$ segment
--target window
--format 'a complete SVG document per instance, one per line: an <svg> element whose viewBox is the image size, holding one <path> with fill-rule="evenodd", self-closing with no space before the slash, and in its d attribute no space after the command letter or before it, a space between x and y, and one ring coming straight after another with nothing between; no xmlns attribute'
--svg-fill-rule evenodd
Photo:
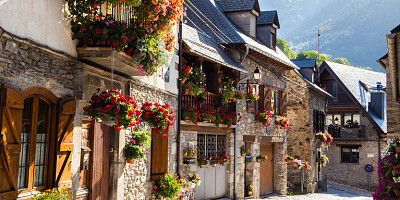
<svg viewBox="0 0 400 200"><path fill-rule="evenodd" d="M344 115L344 123L347 124L352 122L352 114L347 113L345 114Z"/></svg>
<svg viewBox="0 0 400 200"><path fill-rule="evenodd" d="M331 125L333 122L332 115L330 114L329 113L326 117L326 125Z"/></svg>
<svg viewBox="0 0 400 200"><path fill-rule="evenodd" d="M341 150L341 162L344 163L359 163L359 147L342 147Z"/></svg>
<svg viewBox="0 0 400 200"><path fill-rule="evenodd" d="M353 114L352 118L353 116L353 123L360 124L360 114Z"/></svg>
<svg viewBox="0 0 400 200"><path fill-rule="evenodd" d="M349 125L357 127L360 125L360 114L345 113L343 114L335 113L337 114L327 114L326 119L326 125L335 124L343 126L349 126ZM342 116L343 118L343 124L342 121Z"/></svg>
<svg viewBox="0 0 400 200"><path fill-rule="evenodd" d="M18 185L18 189L44 189L47 169L47 158L49 135L50 124L49 122L50 104L43 100L37 97L31 97L24 100L24 104L21 134L21 149L19 162Z"/></svg>

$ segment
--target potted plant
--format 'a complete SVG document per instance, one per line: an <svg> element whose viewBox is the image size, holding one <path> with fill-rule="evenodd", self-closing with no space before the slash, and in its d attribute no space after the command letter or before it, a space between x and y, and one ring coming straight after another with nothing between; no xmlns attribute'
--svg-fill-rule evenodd
<svg viewBox="0 0 400 200"><path fill-rule="evenodd" d="M257 120L263 124L264 126L265 127L271 126L270 125L271 120L272 122L272 116L268 111L262 110L256 115L256 120Z"/></svg>
<svg viewBox="0 0 400 200"><path fill-rule="evenodd" d="M307 170L310 168L310 163L308 161L305 161L301 162L301 168L303 168Z"/></svg>
<svg viewBox="0 0 400 200"><path fill-rule="evenodd" d="M280 129L286 129L288 128L290 123L289 122L289 121L286 117L282 116L278 116L276 120L277 125L281 126L280 127Z"/></svg>
<svg viewBox="0 0 400 200"><path fill-rule="evenodd" d="M253 196L254 186L252 184L249 184L246 186L247 196Z"/></svg>
<svg viewBox="0 0 400 200"><path fill-rule="evenodd" d="M247 154L250 150L250 149L244 146L242 146L241 149L241 155L243 156Z"/></svg>
<svg viewBox="0 0 400 200"><path fill-rule="evenodd" d="M245 162L252 162L252 156L250 152L247 152L245 155Z"/></svg>
<svg viewBox="0 0 400 200"><path fill-rule="evenodd" d="M124 155L128 163L133 164L135 159L139 159L143 158L146 152L146 148L150 148L150 132L140 131L142 132L134 132L132 138L129 142L126 143L124 150Z"/></svg>
<svg viewBox="0 0 400 200"><path fill-rule="evenodd" d="M229 153L227 157L225 154L225 152L219 155L219 164L222 166L226 166L226 165L228 161L228 159Z"/></svg>
<svg viewBox="0 0 400 200"><path fill-rule="evenodd" d="M237 113L232 111L228 112L223 112L223 111L221 112L222 122L223 124L228 126L228 128L233 125L236 125L236 122L239 121L240 121L240 113ZM238 121L238 117L239 115L239 119Z"/></svg>
<svg viewBox="0 0 400 200"><path fill-rule="evenodd" d="M222 83L223 88L222 89L222 95L223 103L225 104L229 103L234 99L235 95L235 89L233 85L234 83L234 81L230 79L229 78L226 82Z"/></svg>
<svg viewBox="0 0 400 200"><path fill-rule="evenodd" d="M249 92L251 93L247 93L245 97L247 103L249 104L253 102L258 100L258 98L259 98L257 93L255 93Z"/></svg>
<svg viewBox="0 0 400 200"><path fill-rule="evenodd" d="M199 163L200 168L203 168L208 164L208 160L206 156L204 156L200 155L197 159L198 165Z"/></svg>
<svg viewBox="0 0 400 200"><path fill-rule="evenodd" d="M31 199L36 200L72 200L72 198L69 192L68 193L68 188L64 187L60 188L55 188L51 190L47 190L39 194L35 194L33 198Z"/></svg>
<svg viewBox="0 0 400 200"><path fill-rule="evenodd" d="M184 180L179 179L176 177L170 174L165 174L165 175L159 178L154 181L153 192L155 199L178 199L178 196L183 184Z"/></svg>
<svg viewBox="0 0 400 200"><path fill-rule="evenodd" d="M243 99L243 95L239 92L236 90L236 89L235 87L235 92L234 101L237 101Z"/></svg>
<svg viewBox="0 0 400 200"><path fill-rule="evenodd" d="M212 167L216 167L217 164L220 163L220 162L219 158L218 153L216 153L211 157L210 162L212 166Z"/></svg>
<svg viewBox="0 0 400 200"><path fill-rule="evenodd" d="M289 155L285 155L284 158L286 163L290 163L289 162L294 160L294 158L293 157Z"/></svg>
<svg viewBox="0 0 400 200"><path fill-rule="evenodd" d="M140 122L136 116L140 113L134 109L136 109L137 105L133 100L133 98L128 95L123 96L118 90L113 89L104 91L100 93L98 88L98 93L93 95L89 101L90 105L82 109L88 114L92 121L92 123L101 119L106 125L112 126L115 130L119 131L136 125Z"/></svg>
<svg viewBox="0 0 400 200"><path fill-rule="evenodd" d="M187 107L182 109L182 118L188 121L191 121L193 124L197 125L197 124L199 117L199 113L197 109L198 108L192 107Z"/></svg>
<svg viewBox="0 0 400 200"><path fill-rule="evenodd" d="M182 83L185 83L187 79L188 79L190 74L192 70L190 66L182 66Z"/></svg>
<svg viewBox="0 0 400 200"><path fill-rule="evenodd" d="M316 133L316 139L317 139L321 142L328 146L330 145L333 140L333 138L331 134L330 134L326 131L324 132L320 132Z"/></svg>
<svg viewBox="0 0 400 200"><path fill-rule="evenodd" d="M329 161L328 157L325 155L321 155L320 160L320 161L323 166L327 166L326 165Z"/></svg>
<svg viewBox="0 0 400 200"><path fill-rule="evenodd" d="M300 160L294 159L292 163L292 166L295 168L301 169L302 165Z"/></svg>
<svg viewBox="0 0 400 200"><path fill-rule="evenodd" d="M182 91L183 95L189 95L190 85L191 84L183 84L183 86Z"/></svg>
<svg viewBox="0 0 400 200"><path fill-rule="evenodd" d="M183 159L184 164L194 164L196 159L197 151L193 148L186 148L188 149L184 150L184 161Z"/></svg>
<svg viewBox="0 0 400 200"><path fill-rule="evenodd" d="M200 108L198 114L199 112L199 120L205 122L213 122L215 119L215 112L216 112L214 107L209 105L208 106L202 107Z"/></svg>
<svg viewBox="0 0 400 200"><path fill-rule="evenodd" d="M267 160L267 155L263 156L259 154L259 156L258 154L256 158L257 162L257 163L264 162Z"/></svg>
<svg viewBox="0 0 400 200"><path fill-rule="evenodd" d="M194 188L196 186L200 186L201 182L200 176L199 178L196 174L190 173L188 176L188 182L192 183L191 184L191 187Z"/></svg>
<svg viewBox="0 0 400 200"><path fill-rule="evenodd" d="M140 116L142 121L147 123L150 127L154 127L154 131L157 133L162 133L164 137L166 135L164 132L175 123L173 121L174 119L173 111L169 109L169 104L165 103L167 104L162 105L157 103L152 104L154 103L144 102L141 108L141 112Z"/></svg>

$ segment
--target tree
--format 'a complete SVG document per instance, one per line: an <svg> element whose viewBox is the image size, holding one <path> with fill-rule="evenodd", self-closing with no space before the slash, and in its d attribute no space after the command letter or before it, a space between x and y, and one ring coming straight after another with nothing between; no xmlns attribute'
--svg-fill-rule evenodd
<svg viewBox="0 0 400 200"><path fill-rule="evenodd" d="M287 42L283 39L277 38L277 45L284 53L289 59L294 59L296 58L296 54L295 52L291 52L291 51L288 47Z"/></svg>
<svg viewBox="0 0 400 200"><path fill-rule="evenodd" d="M302 60L309 59L314 59L318 61L318 53L317 51L308 51L304 52L301 52L297 54L296 59ZM321 65L323 62L324 61L331 61L330 57L332 56L325 54L319 54L319 62L317 64L317 66Z"/></svg>
<svg viewBox="0 0 400 200"><path fill-rule="evenodd" d="M335 58L333 61L333 62L346 65L350 65L349 61L345 58Z"/></svg>

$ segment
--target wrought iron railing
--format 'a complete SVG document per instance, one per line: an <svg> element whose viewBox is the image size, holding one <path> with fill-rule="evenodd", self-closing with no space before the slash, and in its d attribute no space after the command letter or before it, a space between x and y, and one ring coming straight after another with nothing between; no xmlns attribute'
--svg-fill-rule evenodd
<svg viewBox="0 0 400 200"><path fill-rule="evenodd" d="M328 127L328 131L332 136L335 140L335 138L346 139L365 139L366 137L366 127L365 125L361 125L356 127L349 127L334 125L329 125Z"/></svg>
<svg viewBox="0 0 400 200"><path fill-rule="evenodd" d="M208 93L206 96L205 100L201 100L200 97L198 97L191 95L183 95L182 100L182 106L185 108L189 107L194 108L202 108L210 106L216 110L221 110L225 112L235 112L236 110L236 104L235 102L225 103L227 104L222 103L222 97L214 93Z"/></svg>

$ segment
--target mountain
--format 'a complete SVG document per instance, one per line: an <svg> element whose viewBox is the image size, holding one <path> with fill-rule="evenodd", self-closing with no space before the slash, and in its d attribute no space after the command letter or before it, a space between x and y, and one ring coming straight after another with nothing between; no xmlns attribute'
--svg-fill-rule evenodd
<svg viewBox="0 0 400 200"><path fill-rule="evenodd" d="M277 10L280 22L281 28L278 32L278 37L285 39L288 43L291 49L295 52L317 50L318 46L317 36L319 27L323 27L320 39L320 53L329 54L335 57L342 57L347 58L350 63L355 66L369 67L376 71L385 72L375 61L387 53L386 41L385 34L391 33L389 32L400 23L400 13L398 9L400 6L400 0L297 0L259 0L261 10Z"/></svg>

